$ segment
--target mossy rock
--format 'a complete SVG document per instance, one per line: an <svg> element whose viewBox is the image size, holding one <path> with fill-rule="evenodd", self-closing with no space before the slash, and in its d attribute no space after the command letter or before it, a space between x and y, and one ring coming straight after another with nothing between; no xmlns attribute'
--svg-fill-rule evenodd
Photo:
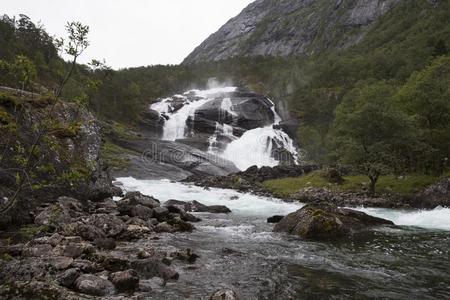
<svg viewBox="0 0 450 300"><path fill-rule="evenodd" d="M361 212L348 209L344 209L328 204L312 204L306 206L299 210L290 214L281 220L274 228L274 232L284 232L297 235L305 239L318 240L332 240L350 235L367 229L374 226L395 225L390 221L379 218L373 217Z"/></svg>

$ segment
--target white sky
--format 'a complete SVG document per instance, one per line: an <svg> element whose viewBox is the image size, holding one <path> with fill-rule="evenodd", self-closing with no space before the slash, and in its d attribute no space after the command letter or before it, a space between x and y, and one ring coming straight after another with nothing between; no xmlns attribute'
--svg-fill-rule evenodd
<svg viewBox="0 0 450 300"><path fill-rule="evenodd" d="M78 21L90 26L90 46L82 56L80 62L85 63L93 59L106 59L107 64L116 69L126 67L131 67L158 64L178 64L199 44L254 0L1 0L0 14L16 15L23 14L29 16L36 24L39 20L51 35L65 36L65 24L69 21Z"/></svg>

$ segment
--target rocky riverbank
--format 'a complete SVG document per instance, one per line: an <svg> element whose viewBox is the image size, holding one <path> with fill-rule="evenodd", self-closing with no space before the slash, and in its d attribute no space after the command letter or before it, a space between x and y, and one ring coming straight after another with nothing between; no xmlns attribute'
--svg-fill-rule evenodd
<svg viewBox="0 0 450 300"><path fill-rule="evenodd" d="M330 203L338 206L355 207L365 206L366 207L415 209L431 209L441 206L446 207L450 206L450 178L442 178L442 179L420 191L410 195L401 195L394 193L378 193L373 195L365 191L354 192L352 191L340 191L330 188L326 185L323 187L308 187L300 189L287 197L282 197L282 201L291 202L295 201L305 203ZM226 176L191 176L184 180L206 188L212 187L233 189L243 192L247 192L257 194L263 196L278 197L263 184L266 180L303 176L319 169L318 166L310 165L287 166L265 167L259 168L255 166L251 167L245 171L231 174ZM336 172L332 171L326 174L330 184L340 184L336 181L342 180L341 176L330 174Z"/></svg>
<svg viewBox="0 0 450 300"><path fill-rule="evenodd" d="M60 197L55 204L39 207L35 212L34 225L17 231L2 232L0 240L0 293L4 299L28 299L33 296L42 299L93 299L100 296L110 299L142 299L151 295L152 288L164 285L168 282L177 280L179 276L178 269L195 270L195 262L198 256L189 249L176 249L172 247L154 247L152 241L157 240L161 234L192 231L194 227L191 222L196 222L201 220L185 211L179 202L162 206L157 199L134 192L126 194L120 201L114 201L110 198L99 201L80 201L74 198ZM196 202L192 210L201 210L208 207Z"/></svg>

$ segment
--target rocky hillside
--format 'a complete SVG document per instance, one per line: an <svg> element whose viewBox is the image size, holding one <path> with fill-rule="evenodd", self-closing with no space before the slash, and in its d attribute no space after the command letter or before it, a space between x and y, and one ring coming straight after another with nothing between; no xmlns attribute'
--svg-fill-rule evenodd
<svg viewBox="0 0 450 300"><path fill-rule="evenodd" d="M362 39L369 28L382 16L402 0L257 0L251 4L238 15L213 34L198 47L185 59L184 63L196 63L206 61L215 61L227 59L238 56L273 56L308 55L332 49L339 49L346 48L357 43Z"/></svg>

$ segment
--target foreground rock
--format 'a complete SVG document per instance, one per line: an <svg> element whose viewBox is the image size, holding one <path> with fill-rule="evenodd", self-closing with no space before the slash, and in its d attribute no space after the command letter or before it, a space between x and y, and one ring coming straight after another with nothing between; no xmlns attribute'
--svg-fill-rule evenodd
<svg viewBox="0 0 450 300"><path fill-rule="evenodd" d="M274 228L274 232L284 232L296 235L306 239L319 240L331 240L341 237L348 236L375 226L390 225L395 225L391 221L367 215L365 213L349 209L341 208L328 204L310 204L293 213L283 218Z"/></svg>
<svg viewBox="0 0 450 300"><path fill-rule="evenodd" d="M173 210L175 208L186 211L187 212L198 212L221 213L230 213L231 211L228 207L220 205L214 205L208 206L201 203L195 200L186 202L177 200L168 200L164 205L169 208Z"/></svg>
<svg viewBox="0 0 450 300"><path fill-rule="evenodd" d="M240 299L235 291L227 289L223 289L225 290L220 290L214 293L209 299L210 300L238 300Z"/></svg>
<svg viewBox="0 0 450 300"><path fill-rule="evenodd" d="M38 208L35 214L35 225L30 226L29 234L22 243L3 242L3 234L0 238L0 299L98 299L94 297L121 297L126 292L126 299L137 297L151 298L151 287L147 281L157 278L164 283L170 280L177 280L180 275L176 269L181 265L194 263L198 256L189 249L167 248L163 246L154 247L153 240L158 239L161 232L173 233L191 231L195 228L185 219L197 221L196 217L187 213L182 209L162 207L157 199L134 192L128 194L114 206L108 198L101 201L79 201L73 198L61 197L54 203ZM170 265L175 260L179 261L176 268ZM12 232L12 236L20 235L20 232Z"/></svg>

